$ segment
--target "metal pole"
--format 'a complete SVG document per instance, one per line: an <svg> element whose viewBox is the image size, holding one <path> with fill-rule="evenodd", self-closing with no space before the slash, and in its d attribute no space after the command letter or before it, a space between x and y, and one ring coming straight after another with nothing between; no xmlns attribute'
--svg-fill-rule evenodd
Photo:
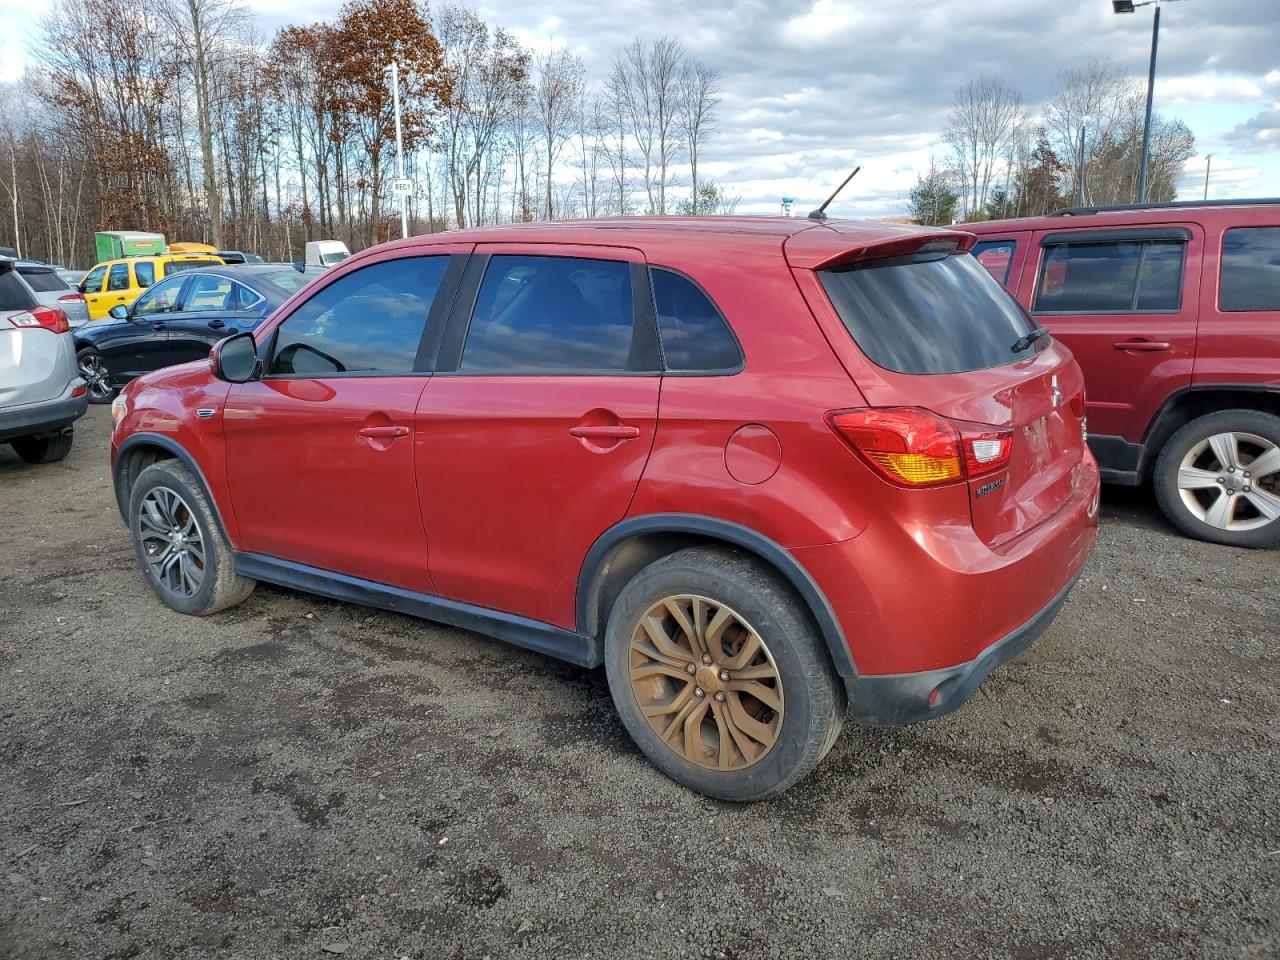
<svg viewBox="0 0 1280 960"><path fill-rule="evenodd" d="M1149 152L1151 122L1160 18L1160 7L1157 1L1153 22L1153 26L1145 116L1140 161L1138 192L1138 203L1145 203L1147 196L1147 172Z"/></svg>
<svg viewBox="0 0 1280 960"><path fill-rule="evenodd" d="M1204 195L1203 199L1207 201L1209 189L1210 173L1212 154L1206 154L1206 168L1204 186Z"/></svg>
<svg viewBox="0 0 1280 960"><path fill-rule="evenodd" d="M1085 125L1082 123L1080 130L1079 155L1079 160L1077 177L1078 195L1078 206L1084 207L1086 203L1085 196Z"/></svg>
<svg viewBox="0 0 1280 960"><path fill-rule="evenodd" d="M393 102L397 151L397 167L398 179L404 180L404 162L398 72L398 65L394 60L390 67L391 81L393 89ZM406 239L409 235L408 226L407 194L402 192L400 196L400 206L402 229L402 237Z"/></svg>

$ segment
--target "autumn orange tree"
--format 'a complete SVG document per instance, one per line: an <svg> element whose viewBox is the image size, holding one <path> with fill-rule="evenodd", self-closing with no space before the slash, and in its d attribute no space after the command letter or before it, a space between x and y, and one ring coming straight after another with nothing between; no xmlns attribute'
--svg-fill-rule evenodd
<svg viewBox="0 0 1280 960"><path fill-rule="evenodd" d="M341 147L348 138L356 141L368 198L370 241L377 240L381 222L381 196L386 162L395 154L395 132L392 95L384 69L394 61L400 65L402 131L406 152L428 142L440 107L448 102L451 87L443 65L442 49L426 18L412 0L349 0L329 36L329 59L324 71L331 75L330 102L335 126L330 134Z"/></svg>

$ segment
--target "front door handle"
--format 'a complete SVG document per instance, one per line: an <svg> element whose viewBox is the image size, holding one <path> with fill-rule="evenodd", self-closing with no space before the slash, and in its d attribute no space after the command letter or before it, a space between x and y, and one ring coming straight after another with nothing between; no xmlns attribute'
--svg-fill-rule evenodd
<svg viewBox="0 0 1280 960"><path fill-rule="evenodd" d="M220 329L226 325L223 321L215 319L208 322L208 326L212 329Z"/></svg>
<svg viewBox="0 0 1280 960"><path fill-rule="evenodd" d="M606 425L580 425L569 428L569 435L578 438L597 440L622 440L637 439L640 435L639 427L623 424L608 424Z"/></svg>
<svg viewBox="0 0 1280 960"><path fill-rule="evenodd" d="M1123 351L1148 352L1160 352L1169 350L1171 346L1170 342L1139 340L1135 339L1121 342L1117 342L1113 345L1115 349Z"/></svg>
<svg viewBox="0 0 1280 960"><path fill-rule="evenodd" d="M382 426L371 426L363 427L358 430L358 435L367 438L375 438L392 439L407 436L410 432L408 426L396 425L386 425Z"/></svg>

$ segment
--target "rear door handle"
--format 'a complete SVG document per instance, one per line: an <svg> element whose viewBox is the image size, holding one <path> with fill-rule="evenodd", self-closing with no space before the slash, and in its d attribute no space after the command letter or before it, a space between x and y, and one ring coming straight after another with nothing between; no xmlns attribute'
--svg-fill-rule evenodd
<svg viewBox="0 0 1280 960"><path fill-rule="evenodd" d="M641 435L638 427L624 424L614 425L580 425L569 428L569 435L578 438L598 440L623 440L636 439Z"/></svg>
<svg viewBox="0 0 1280 960"><path fill-rule="evenodd" d="M1113 345L1115 349L1125 351L1148 352L1158 352L1170 350L1171 345L1169 342L1140 340L1130 340L1128 341L1118 342Z"/></svg>
<svg viewBox="0 0 1280 960"><path fill-rule="evenodd" d="M358 435L368 438L397 438L407 436L410 432L408 426L396 425L387 425L383 426L369 426L358 429Z"/></svg>

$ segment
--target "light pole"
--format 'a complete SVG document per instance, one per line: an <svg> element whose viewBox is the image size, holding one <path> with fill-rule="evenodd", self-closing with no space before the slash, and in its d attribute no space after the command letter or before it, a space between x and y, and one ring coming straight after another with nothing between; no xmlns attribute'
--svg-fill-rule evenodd
<svg viewBox="0 0 1280 960"><path fill-rule="evenodd" d="M1077 181L1078 194L1077 205L1081 207L1086 205L1085 192L1085 142L1086 128L1085 121L1082 119L1080 130Z"/></svg>
<svg viewBox="0 0 1280 960"><path fill-rule="evenodd" d="M1154 87L1160 19L1160 4L1162 0L1147 0L1138 3L1133 0L1112 0L1113 12L1117 14L1133 14L1137 7L1155 5L1146 100L1146 104L1139 172L1138 195L1138 203L1146 203L1147 174ZM1176 0L1163 0L1165 2L1176 2Z"/></svg>
<svg viewBox="0 0 1280 960"><path fill-rule="evenodd" d="M1204 186L1204 193L1203 198L1206 202L1208 198L1210 176L1211 162L1213 154L1206 154L1206 166Z"/></svg>
<svg viewBox="0 0 1280 960"><path fill-rule="evenodd" d="M383 69L389 76L392 89L397 155L397 181L404 181L404 160L401 119L399 88L399 76L398 65L394 60L391 65ZM406 239L409 235L408 226L408 194L402 190L399 194L402 231L402 237Z"/></svg>

